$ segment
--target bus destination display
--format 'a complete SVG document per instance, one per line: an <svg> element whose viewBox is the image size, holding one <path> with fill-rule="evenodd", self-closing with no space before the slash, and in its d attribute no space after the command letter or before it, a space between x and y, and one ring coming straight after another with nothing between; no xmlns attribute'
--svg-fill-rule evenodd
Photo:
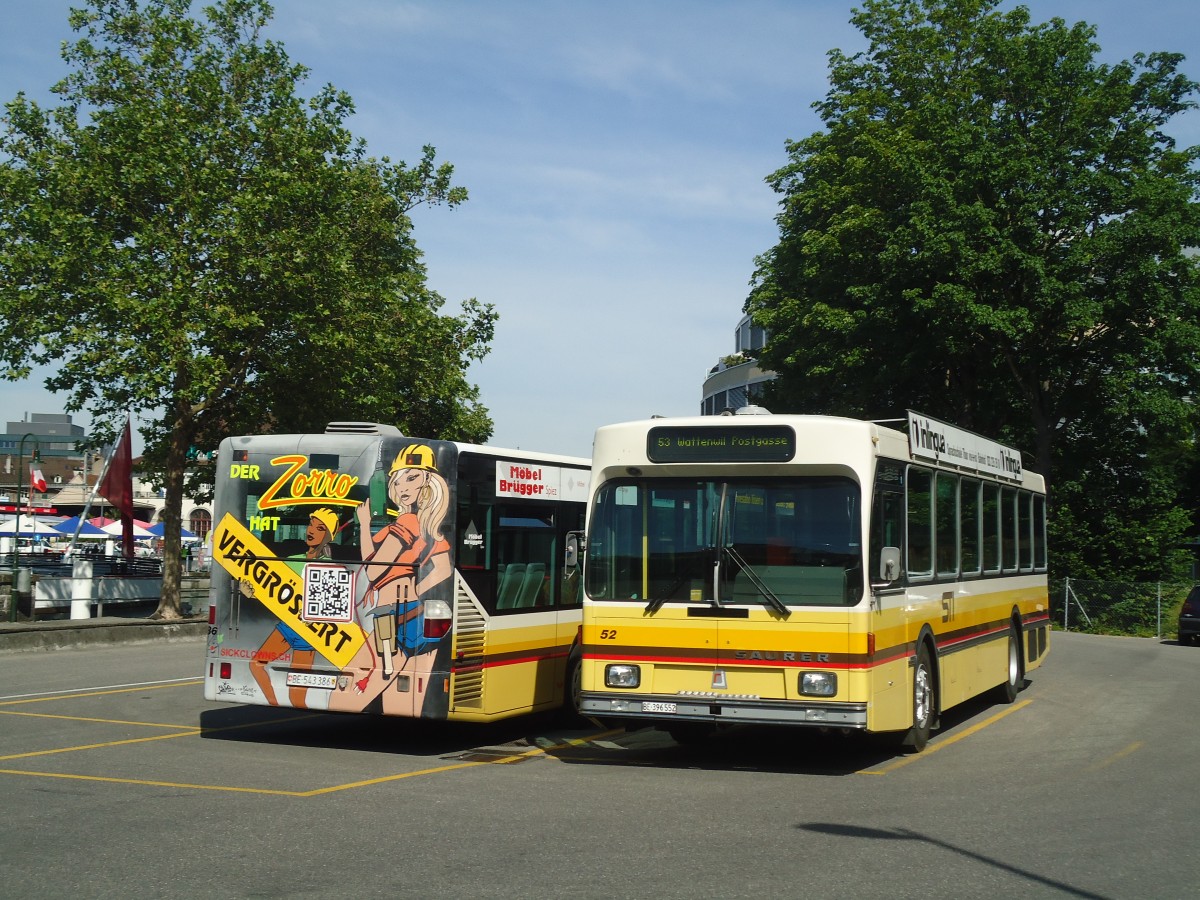
<svg viewBox="0 0 1200 900"><path fill-rule="evenodd" d="M649 429L647 440L647 457L654 462L786 462L794 457L796 446L795 432L791 427L781 425L731 426L715 425L711 426L660 426Z"/></svg>

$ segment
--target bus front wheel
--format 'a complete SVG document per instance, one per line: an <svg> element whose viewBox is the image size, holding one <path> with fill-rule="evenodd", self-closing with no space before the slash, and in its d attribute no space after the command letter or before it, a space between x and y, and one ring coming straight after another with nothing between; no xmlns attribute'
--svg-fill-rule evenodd
<svg viewBox="0 0 1200 900"><path fill-rule="evenodd" d="M569 654L564 680L564 686L560 712L560 718L564 724L573 725L583 723L586 719L580 710L582 690L582 675L581 654L577 648Z"/></svg>
<svg viewBox="0 0 1200 900"><path fill-rule="evenodd" d="M906 732L902 742L902 747L909 752L917 753L923 750L929 739L936 716L936 695L932 665L927 647L922 643L917 653L913 676L913 695L912 699L913 719L912 727Z"/></svg>

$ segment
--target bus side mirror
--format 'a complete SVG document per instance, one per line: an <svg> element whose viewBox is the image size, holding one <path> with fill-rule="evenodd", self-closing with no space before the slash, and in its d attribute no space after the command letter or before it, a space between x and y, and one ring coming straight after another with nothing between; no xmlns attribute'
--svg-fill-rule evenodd
<svg viewBox="0 0 1200 900"><path fill-rule="evenodd" d="M879 577L882 583L890 583L898 579L900 572L900 551L898 547L883 547L880 554Z"/></svg>
<svg viewBox="0 0 1200 900"><path fill-rule="evenodd" d="M585 540L582 532L569 532L566 538L566 542L564 560L564 567L569 570L576 568L579 564L579 558L585 547Z"/></svg>

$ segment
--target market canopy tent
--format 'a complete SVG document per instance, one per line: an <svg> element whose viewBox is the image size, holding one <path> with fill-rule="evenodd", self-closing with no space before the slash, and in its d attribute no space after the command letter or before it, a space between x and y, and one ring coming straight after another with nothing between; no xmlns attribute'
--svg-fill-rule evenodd
<svg viewBox="0 0 1200 900"><path fill-rule="evenodd" d="M160 521L149 526L147 530L156 537L162 538L164 533L164 523ZM194 541L199 539L196 535L181 526L180 531L182 541Z"/></svg>
<svg viewBox="0 0 1200 900"><path fill-rule="evenodd" d="M73 537L78 527L78 538L108 538L109 534L87 521L80 522L80 516L73 516L54 525L55 531L64 536Z"/></svg>
<svg viewBox="0 0 1200 900"><path fill-rule="evenodd" d="M19 534L23 536L40 536L61 537L62 533L55 529L51 524L29 515L21 515L20 520L20 529ZM0 522L0 535L12 536L17 533L16 528L17 518L13 517Z"/></svg>
<svg viewBox="0 0 1200 900"><path fill-rule="evenodd" d="M102 517L95 517L87 521L96 526L108 536L119 538L123 537L122 523L120 519L109 519ZM149 523L138 520L133 520L133 540L149 539L155 536L149 529Z"/></svg>

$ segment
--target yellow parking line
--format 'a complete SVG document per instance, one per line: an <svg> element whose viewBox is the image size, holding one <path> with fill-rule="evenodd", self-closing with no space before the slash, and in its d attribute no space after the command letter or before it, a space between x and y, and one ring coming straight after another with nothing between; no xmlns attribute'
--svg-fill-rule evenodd
<svg viewBox="0 0 1200 900"><path fill-rule="evenodd" d="M211 785L150 780L83 775L64 773L32 772L18 770L0 769L0 774L15 775L135 785L249 793L299 797L305 796L307 792L301 792L230 786Z"/></svg>
<svg viewBox="0 0 1200 900"><path fill-rule="evenodd" d="M86 750L101 749L125 745L199 735L203 732L198 727L193 729L173 734L127 739L122 740L46 750L31 751L23 753L0 756L0 761L5 761L66 753Z"/></svg>
<svg viewBox="0 0 1200 900"><path fill-rule="evenodd" d="M147 727L181 729L188 729L197 727L191 724L171 723L158 723L107 719L88 717L40 713L22 712L6 710L0 710L0 715L15 716L43 719L62 720L106 724L142 726Z"/></svg>
<svg viewBox="0 0 1200 900"><path fill-rule="evenodd" d="M417 777L426 776L481 766L513 763L538 755L544 755L550 750L585 744L593 737L570 740L513 754L493 760L481 761L467 761L410 772L397 774L303 791L258 788L239 786L173 782L141 779L83 775L66 773L35 772L0 768L0 774L91 781L109 783L201 790L232 792L307 798ZM135 739L56 750L0 757L0 761L78 750L90 749L176 737L194 736L202 732L198 729L177 734Z"/></svg>
<svg viewBox="0 0 1200 900"><path fill-rule="evenodd" d="M949 737L927 745L922 752L901 758L877 768L859 770L855 774L872 775L885 775L907 765L927 758L934 753L970 736L1021 709L1034 701L1026 700L1015 704L983 721Z"/></svg>
<svg viewBox="0 0 1200 900"><path fill-rule="evenodd" d="M36 772L0 768L0 774L66 779L137 785L273 795L308 798L363 787L468 768L514 761L510 758L496 761L469 761L415 771L303 791L247 787L243 786L173 782L141 779L83 775L66 773ZM9 757L0 757L1 760L41 755L35 753ZM174 736L190 736L183 734Z"/></svg>
<svg viewBox="0 0 1200 900"><path fill-rule="evenodd" d="M1114 754L1086 768L1084 771L1091 773L1096 772L1136 752L1144 746L1144 741L1136 741Z"/></svg>
<svg viewBox="0 0 1200 900"><path fill-rule="evenodd" d="M496 760L492 761L467 761L444 766L364 780L294 793L299 797L310 797L411 778L436 774L457 770L510 761L511 760Z"/></svg>
<svg viewBox="0 0 1200 900"><path fill-rule="evenodd" d="M102 696L131 692L160 689L194 686L202 684L203 679L194 679L175 683L137 686L78 693L71 693L67 692L31 698L0 701L0 706L9 706L50 701Z"/></svg>

